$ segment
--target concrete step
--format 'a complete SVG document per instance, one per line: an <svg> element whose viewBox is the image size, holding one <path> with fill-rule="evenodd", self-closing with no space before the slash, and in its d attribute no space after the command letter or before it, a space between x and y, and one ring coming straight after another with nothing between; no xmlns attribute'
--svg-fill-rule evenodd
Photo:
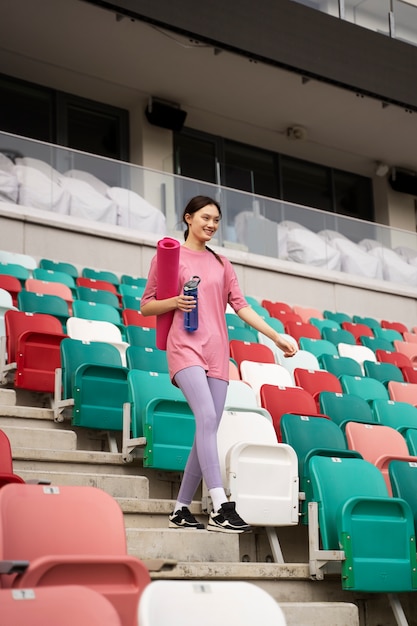
<svg viewBox="0 0 417 626"><path fill-rule="evenodd" d="M169 559L194 562L240 562L239 535L212 532L205 530L190 530L162 528L126 528L128 547L129 553L143 559Z"/></svg>
<svg viewBox="0 0 417 626"><path fill-rule="evenodd" d="M359 611L357 606L352 603L344 602L281 602L280 605L285 617L287 626L359 626Z"/></svg>
<svg viewBox="0 0 417 626"><path fill-rule="evenodd" d="M27 447L50 450L52 449L59 450L76 450L77 446L77 436L75 432L71 430L56 429L48 428L33 428L26 425L26 420L22 420L22 425L10 425L4 422L0 424L0 428L7 434L13 451L16 447L23 448Z"/></svg>
<svg viewBox="0 0 417 626"><path fill-rule="evenodd" d="M93 473L79 473L72 471L49 471L27 470L22 470L17 473L26 481L31 481L35 480L48 481L55 485L93 486L102 489L117 499L121 498L126 499L147 498L149 493L149 482L147 478L142 476L126 476L114 474Z"/></svg>

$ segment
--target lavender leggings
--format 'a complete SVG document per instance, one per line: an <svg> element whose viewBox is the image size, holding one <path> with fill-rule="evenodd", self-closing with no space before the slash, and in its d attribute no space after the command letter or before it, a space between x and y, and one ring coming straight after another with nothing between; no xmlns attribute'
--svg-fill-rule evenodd
<svg viewBox="0 0 417 626"><path fill-rule="evenodd" d="M179 501L185 504L190 504L203 476L208 489L223 487L222 483L217 446L217 432L224 407L228 385L226 381L206 376L205 370L199 366L192 366L179 371L175 376L175 381L183 393L195 417L196 427L195 437L185 469L178 497Z"/></svg>

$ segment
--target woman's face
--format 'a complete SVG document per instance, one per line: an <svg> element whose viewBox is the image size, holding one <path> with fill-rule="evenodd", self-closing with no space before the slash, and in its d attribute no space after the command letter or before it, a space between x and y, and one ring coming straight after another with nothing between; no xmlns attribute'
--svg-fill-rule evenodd
<svg viewBox="0 0 417 626"><path fill-rule="evenodd" d="M218 208L214 205L210 204L191 214L186 214L185 219L189 227L189 236L191 236L197 240L203 242L209 241L214 235L218 229L221 217Z"/></svg>

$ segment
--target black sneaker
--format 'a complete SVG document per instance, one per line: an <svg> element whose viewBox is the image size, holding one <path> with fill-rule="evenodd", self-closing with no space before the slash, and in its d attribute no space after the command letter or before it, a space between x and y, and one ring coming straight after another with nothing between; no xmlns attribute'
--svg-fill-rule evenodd
<svg viewBox="0 0 417 626"><path fill-rule="evenodd" d="M248 532L252 530L249 524L246 523L238 514L235 509L236 505L235 502L224 502L216 514L213 510L210 514L207 530L228 533L239 533Z"/></svg>
<svg viewBox="0 0 417 626"><path fill-rule="evenodd" d="M196 520L187 507L183 506L181 510L178 510L169 515L169 527L172 528L197 529L204 529L204 525Z"/></svg>

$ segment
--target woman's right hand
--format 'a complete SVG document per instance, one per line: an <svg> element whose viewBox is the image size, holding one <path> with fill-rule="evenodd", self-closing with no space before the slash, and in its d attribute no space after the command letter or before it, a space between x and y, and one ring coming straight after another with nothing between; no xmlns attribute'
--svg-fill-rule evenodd
<svg viewBox="0 0 417 626"><path fill-rule="evenodd" d="M176 304L175 308L180 310L184 312L189 312L193 310L195 308L196 304L195 298L192 296L188 296L181 294L175 298L176 302Z"/></svg>

